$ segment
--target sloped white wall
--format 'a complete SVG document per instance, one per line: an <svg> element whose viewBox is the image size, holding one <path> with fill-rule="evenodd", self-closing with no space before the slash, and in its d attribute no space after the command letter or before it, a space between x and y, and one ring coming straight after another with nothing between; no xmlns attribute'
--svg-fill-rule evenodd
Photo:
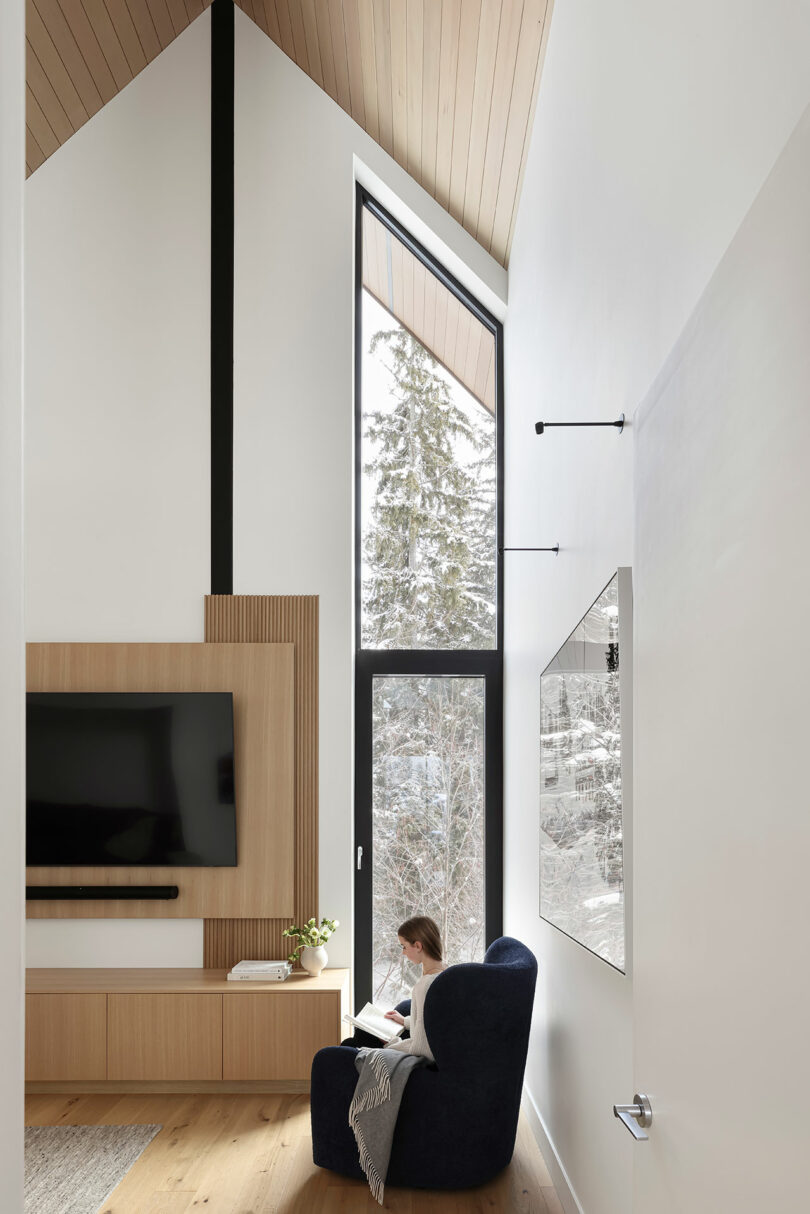
<svg viewBox="0 0 810 1214"><path fill-rule="evenodd" d="M209 311L210 15L204 14L32 175L26 185L26 443L27 461L26 628L28 640L194 640L202 637L202 597L209 587Z"/></svg>
<svg viewBox="0 0 810 1214"><path fill-rule="evenodd" d="M510 264L506 349L506 544L562 544L559 557L512 553L506 569L506 930L530 943L541 963L536 1015L526 1079L528 1090L584 1212L618 1214L630 1208L634 1143L612 1116L611 1105L633 1097L632 978L623 978L538 917L539 673L618 565L633 563L634 414L809 99L810 27L806 6L784 0L758 12L724 0L708 5L691 0L675 8L633 0L605 6L596 0L557 0ZM613 420L623 410L632 421L623 436L611 430L532 432L535 420ZM687 437L688 457L699 454L701 435Z"/></svg>
<svg viewBox="0 0 810 1214"><path fill-rule="evenodd" d="M23 1209L23 774L24 770L23 725L24 668L22 572L23 471L22 448L22 267L24 140L24 6L21 0L11 0L0 7L0 807L0 924L0 970L3 974L0 1015L0 1191L4 1210Z"/></svg>
<svg viewBox="0 0 810 1214"><path fill-rule="evenodd" d="M203 597L209 589L209 484L210 14L204 14L31 176L25 186L26 399L26 639L30 641L158 641L203 639ZM202 964L202 924L172 920L137 925L106 920L63 922L45 920L29 922L30 965Z"/></svg>

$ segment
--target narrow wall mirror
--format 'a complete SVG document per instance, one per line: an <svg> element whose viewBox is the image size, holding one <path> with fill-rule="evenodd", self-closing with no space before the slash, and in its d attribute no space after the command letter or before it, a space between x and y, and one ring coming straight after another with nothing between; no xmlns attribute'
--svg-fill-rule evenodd
<svg viewBox="0 0 810 1214"><path fill-rule="evenodd" d="M620 971L626 972L625 881L625 839L630 779L631 687L630 679L632 590L630 569L619 569L540 676L540 916Z"/></svg>

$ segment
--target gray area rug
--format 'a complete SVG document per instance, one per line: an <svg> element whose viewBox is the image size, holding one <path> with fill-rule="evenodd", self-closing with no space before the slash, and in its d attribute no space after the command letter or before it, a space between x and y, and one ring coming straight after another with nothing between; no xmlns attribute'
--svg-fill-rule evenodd
<svg viewBox="0 0 810 1214"><path fill-rule="evenodd" d="M78 1126L41 1126L25 1128L25 1214L95 1214L162 1127L158 1125Z"/></svg>

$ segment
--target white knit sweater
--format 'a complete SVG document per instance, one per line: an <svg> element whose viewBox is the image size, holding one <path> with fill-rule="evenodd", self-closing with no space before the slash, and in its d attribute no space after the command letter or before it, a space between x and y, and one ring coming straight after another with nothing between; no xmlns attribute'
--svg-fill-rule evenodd
<svg viewBox="0 0 810 1214"><path fill-rule="evenodd" d="M387 1044L387 1048L425 1057L430 1061L435 1061L429 1045L424 1026L424 1005L426 994L431 984L440 972L424 975L415 983L411 995L411 1014L405 1018L405 1027L410 1031L410 1037L405 1040L395 1039Z"/></svg>

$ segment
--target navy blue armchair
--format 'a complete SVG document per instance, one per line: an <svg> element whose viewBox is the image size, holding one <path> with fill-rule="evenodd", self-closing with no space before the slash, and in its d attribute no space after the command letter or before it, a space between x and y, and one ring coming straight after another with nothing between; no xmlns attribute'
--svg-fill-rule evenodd
<svg viewBox="0 0 810 1214"><path fill-rule="evenodd" d="M436 1063L411 1072L400 1107L386 1184L418 1188L455 1189L483 1185L510 1163L515 1143L537 972L537 960L523 944L506 936L490 945L483 963L452 966L433 981L425 999L425 1028ZM348 1124L348 1111L357 1081L354 1049L341 1046L322 1049L314 1056L311 1079L311 1107L314 1164L349 1176L364 1179L352 1130Z"/></svg>

